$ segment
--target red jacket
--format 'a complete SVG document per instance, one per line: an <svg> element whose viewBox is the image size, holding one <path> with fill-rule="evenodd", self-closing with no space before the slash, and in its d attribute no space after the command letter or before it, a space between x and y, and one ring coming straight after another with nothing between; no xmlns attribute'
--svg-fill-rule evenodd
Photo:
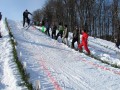
<svg viewBox="0 0 120 90"><path fill-rule="evenodd" d="M87 33L83 33L82 36L82 44L87 44L88 36L88 34Z"/></svg>

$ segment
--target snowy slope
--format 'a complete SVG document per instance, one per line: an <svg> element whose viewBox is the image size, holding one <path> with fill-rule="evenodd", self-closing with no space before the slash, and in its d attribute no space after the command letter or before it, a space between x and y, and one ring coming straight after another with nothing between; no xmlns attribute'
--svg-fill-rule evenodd
<svg viewBox="0 0 120 90"><path fill-rule="evenodd" d="M3 38L0 39L0 90L22 90L22 89L21 87L17 85L17 83L19 79L19 75L17 75L18 73L16 69L15 63L13 62L12 47L10 41L9 35L7 29L6 31L5 25L3 21L0 22L0 27L1 27L0 31L2 34Z"/></svg>
<svg viewBox="0 0 120 90"><path fill-rule="evenodd" d="M104 61L108 63L114 65L118 65L116 66L120 67L120 51L116 46L115 48L115 43L114 43L104 40L97 38L96 39L92 37L89 37L88 40L89 48L92 54L93 55L98 57L102 60L100 61ZM69 38L68 38L70 42L71 39L70 38L72 37L72 33L69 33ZM77 48L77 44L76 42L76 46Z"/></svg>
<svg viewBox="0 0 120 90"><path fill-rule="evenodd" d="M97 44L98 44L105 47L114 51L120 52L120 48L119 50L115 45L115 43L105 40L97 38L96 39L92 37L89 37L89 41L94 43Z"/></svg>
<svg viewBox="0 0 120 90"><path fill-rule="evenodd" d="M28 30L22 29L22 24L19 22L15 22L10 20L9 23L10 26L14 36L18 44L17 48L18 52L22 62L27 64L26 69L28 70L26 71L30 73L30 80L34 85L36 80L40 80L41 84L41 90L119 90L120 86L120 70L112 67L108 65L104 64L85 55L75 51L71 49L65 45L54 40L44 34L33 28L32 27Z"/></svg>
<svg viewBox="0 0 120 90"><path fill-rule="evenodd" d="M119 49L114 45L116 44L105 40L103 40L98 38L94 38L90 36L88 39L89 48L91 52L91 54L95 57L99 58L99 60L102 60L100 61L105 62L111 65L112 65L116 66L120 68L120 49ZM73 36L71 32L69 32L69 38L68 36L69 45L71 45L72 40L72 36ZM38 29L40 29L42 28L38 26L34 26ZM78 47L76 42L75 45L76 49ZM62 42L60 37L58 40L60 42ZM82 34L80 37L82 38ZM86 52L85 49L84 52ZM51 29L50 32L51 34Z"/></svg>

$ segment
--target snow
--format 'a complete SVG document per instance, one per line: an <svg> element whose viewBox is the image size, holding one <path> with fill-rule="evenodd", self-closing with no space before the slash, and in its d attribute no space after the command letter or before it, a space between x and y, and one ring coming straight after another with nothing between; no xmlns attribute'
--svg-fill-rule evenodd
<svg viewBox="0 0 120 90"><path fill-rule="evenodd" d="M9 35L7 29L5 27L4 21L1 21L0 23L0 27L1 27L0 31L2 34L2 38L0 40L0 90L20 90L24 89L22 88L16 84L19 84L17 83L20 79L19 75L17 71L15 63L13 62L12 47L10 41Z"/></svg>
<svg viewBox="0 0 120 90"><path fill-rule="evenodd" d="M105 47L115 51L120 52L120 48L119 50L115 45L115 43L105 40L97 38L96 39L92 37L89 37L90 42L95 42L93 43L98 44Z"/></svg>
<svg viewBox="0 0 120 90"><path fill-rule="evenodd" d="M90 36L88 39L89 48L92 54L95 56L99 57L101 60L102 61L108 62L109 64L113 64L118 66L120 66L116 64L120 62L120 50L114 45L116 44L105 40L103 40L98 38L94 38ZM70 41L72 37L72 33L69 33L69 39ZM76 46L77 48L77 44L76 42Z"/></svg>
<svg viewBox="0 0 120 90"><path fill-rule="evenodd" d="M118 64L120 61L120 49L118 49L115 45L115 43L104 40L98 38L94 39L93 37L89 37L89 43L91 51L94 51L95 48L96 50L94 55L98 55L102 60L102 61L106 61L111 64L113 64L119 66Z"/></svg>
<svg viewBox="0 0 120 90"><path fill-rule="evenodd" d="M120 58L120 49L118 49L115 45L115 43L108 41L97 38L91 37L91 35L88 39L89 48L93 56L94 54L95 57L99 57L101 60L102 61L106 62L112 65L117 65L119 68L120 64L119 66ZM70 47L72 40L72 36L73 36L71 32L69 32L69 36L68 39L70 48L71 46ZM40 29L42 28L38 26L34 26L38 29ZM75 48L77 48L77 41L75 44ZM59 42L62 42L61 39L58 39ZM86 53L85 49L84 52ZM79 36L82 37L82 35ZM51 34L51 31L50 32Z"/></svg>
<svg viewBox="0 0 120 90"><path fill-rule="evenodd" d="M52 39L39 31L37 29L33 29L33 27L31 27L27 30L23 29L22 27L22 23L9 20L9 24L11 28L13 34L17 42L17 49L19 57L21 61L21 62L25 63L26 69L30 76L30 81L35 87L35 83L37 80L40 81L41 90L119 90L120 86L120 70L116 68L114 68L109 65L104 64L101 62L89 57L82 53L80 53L57 41ZM90 45L92 47L96 46L95 47L94 49L89 47L93 53L94 51L95 55L96 53L102 57L104 56L110 61L109 59L112 58L117 60L117 59L111 56L113 55L114 57L115 53L115 52L98 44L95 44L91 42ZM105 52L107 51L107 55ZM103 51L98 51L101 50ZM112 55L108 54L109 53Z"/></svg>

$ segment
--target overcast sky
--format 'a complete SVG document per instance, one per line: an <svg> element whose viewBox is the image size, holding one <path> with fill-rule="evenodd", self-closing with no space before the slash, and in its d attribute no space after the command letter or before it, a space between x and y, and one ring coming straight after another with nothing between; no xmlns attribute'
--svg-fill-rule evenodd
<svg viewBox="0 0 120 90"><path fill-rule="evenodd" d="M0 0L0 12L2 12L3 17L7 17L9 19L16 20L20 20L21 22L22 18L23 12L25 9L28 9L28 11L33 12L35 10L43 7L46 1L47 0Z"/></svg>

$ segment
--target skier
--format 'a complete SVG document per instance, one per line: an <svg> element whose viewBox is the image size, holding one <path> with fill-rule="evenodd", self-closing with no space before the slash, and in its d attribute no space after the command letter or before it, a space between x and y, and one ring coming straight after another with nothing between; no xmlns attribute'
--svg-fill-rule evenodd
<svg viewBox="0 0 120 90"><path fill-rule="evenodd" d="M0 21L1 23L2 16L1 11L0 14ZM0 38L2 38L1 31L0 33ZM1 26L0 28L1 30Z"/></svg>
<svg viewBox="0 0 120 90"><path fill-rule="evenodd" d="M46 31L45 33L49 35L50 37L50 31L49 33L50 25L48 21L45 23Z"/></svg>
<svg viewBox="0 0 120 90"><path fill-rule="evenodd" d="M120 39L116 39L116 43L115 43L117 48L120 49L119 47L120 45Z"/></svg>
<svg viewBox="0 0 120 90"><path fill-rule="evenodd" d="M59 23L58 31L59 29L59 31L56 37L56 41L60 35L61 37L62 38L63 33L64 29L61 23Z"/></svg>
<svg viewBox="0 0 120 90"><path fill-rule="evenodd" d="M82 40L81 44L78 45L79 50L82 51L82 46L84 46L84 48L87 52L88 55L90 55L90 50L88 48L88 35L85 29L82 29Z"/></svg>
<svg viewBox="0 0 120 90"><path fill-rule="evenodd" d="M66 24L64 27L63 35L63 39L62 37L63 43L65 43L67 46L68 44L68 28Z"/></svg>
<svg viewBox="0 0 120 90"><path fill-rule="evenodd" d="M77 44L79 44L80 36L79 37L80 33L79 35L79 30L77 26L76 26L73 32L73 36L71 49L72 48L74 48L74 44L77 40Z"/></svg>
<svg viewBox="0 0 120 90"><path fill-rule="evenodd" d="M30 12L28 12L27 8L23 13L23 28L25 24L26 21L29 27L30 21L30 20L28 16L29 14L32 15Z"/></svg>
<svg viewBox="0 0 120 90"><path fill-rule="evenodd" d="M52 38L56 38L56 33L57 27L54 23L52 30Z"/></svg>

